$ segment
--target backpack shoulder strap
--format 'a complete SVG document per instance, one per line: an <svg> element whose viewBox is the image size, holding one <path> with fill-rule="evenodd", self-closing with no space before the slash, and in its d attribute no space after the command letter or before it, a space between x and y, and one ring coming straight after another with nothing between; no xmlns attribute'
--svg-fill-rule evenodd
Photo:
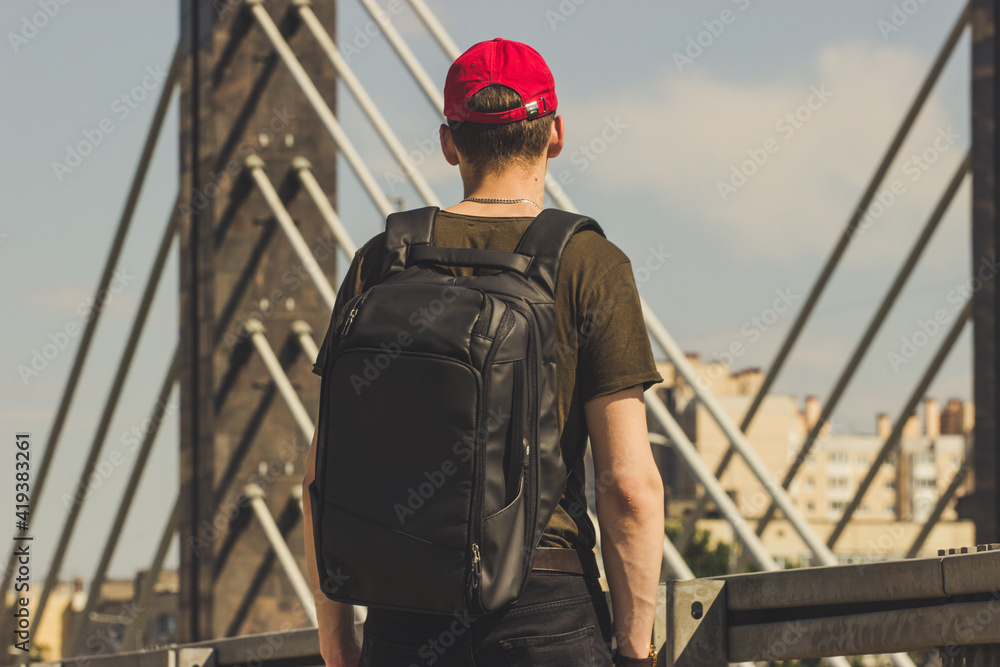
<svg viewBox="0 0 1000 667"><path fill-rule="evenodd" d="M595 220L586 216L557 209L546 208L534 219L525 232L515 252L534 256L524 276L547 289L554 296L560 262L563 251L575 233L588 229L605 236L603 230Z"/></svg>
<svg viewBox="0 0 1000 667"><path fill-rule="evenodd" d="M389 214L386 220L385 251L382 272L383 280L392 273L400 272L406 267L409 250L411 245L430 245L432 240L435 216L439 209L435 206Z"/></svg>

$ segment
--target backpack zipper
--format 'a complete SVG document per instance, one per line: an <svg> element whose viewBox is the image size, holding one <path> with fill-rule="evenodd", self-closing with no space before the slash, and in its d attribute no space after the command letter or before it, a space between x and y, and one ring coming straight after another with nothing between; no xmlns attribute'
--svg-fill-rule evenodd
<svg viewBox="0 0 1000 667"><path fill-rule="evenodd" d="M493 301L485 292L481 292L484 302L479 317L474 326L472 332L473 335L485 336L488 332L489 324L492 317L493 305Z"/></svg>
<svg viewBox="0 0 1000 667"><path fill-rule="evenodd" d="M526 354L527 416L525 423L528 433L522 433L526 456L525 466L531 468L526 471L528 478L526 520L527 544L534 544L538 507L538 458L539 454L538 413L538 364L532 362L538 353L533 314L527 306L511 303L512 307L522 313L529 322L528 334L528 342ZM535 448L530 446L531 441L535 443Z"/></svg>
<svg viewBox="0 0 1000 667"><path fill-rule="evenodd" d="M470 606L482 612L481 602L477 602L473 593L479 586L481 575L481 562L479 543L482 539L483 490L485 474L485 458L484 453L485 443L488 433L484 433L482 437L476 439L475 458L475 481L470 511L473 519L470 550L471 555L468 594ZM514 327L515 317L513 310L508 308L503 313L494 339L486 356L484 363L482 404L477 419L477 426L483 425L489 405L490 395L489 390L493 361L500 346Z"/></svg>
<svg viewBox="0 0 1000 667"><path fill-rule="evenodd" d="M353 304L348 312L346 317L340 328L339 332L341 336L346 336L356 316L358 311L370 292L373 291L374 287L353 298L352 300Z"/></svg>
<svg viewBox="0 0 1000 667"><path fill-rule="evenodd" d="M479 546L477 543L473 543L471 548L472 554L472 558L469 579L469 588L472 590L478 589L481 578L481 560Z"/></svg>

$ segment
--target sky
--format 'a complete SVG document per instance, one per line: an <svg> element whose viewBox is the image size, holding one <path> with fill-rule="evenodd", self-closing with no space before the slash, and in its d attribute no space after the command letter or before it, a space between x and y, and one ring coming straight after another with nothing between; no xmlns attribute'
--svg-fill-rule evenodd
<svg viewBox="0 0 1000 667"><path fill-rule="evenodd" d="M963 5L955 0L853 0L841 2L528 0L490 2L427 1L460 48L499 36L532 44L551 65L567 130L566 148L550 165L577 208L598 220L639 269L649 258L670 254L667 263L638 275L641 294L685 351L731 362L734 370L768 367ZM0 324L0 414L10 462L0 474L13 475L13 434L29 432L36 473L77 345L177 41L179 8L176 0L4 0L0 5L0 151L0 283L5 315ZM780 394L826 396L969 144L969 39L966 33L888 175L862 234L853 241L773 389ZM65 493L76 483L178 185L177 100L175 93L46 489L31 522L38 549L33 571L40 578L47 568L66 512ZM871 433L878 411L896 417L960 308L973 263L970 247L970 187L967 179L832 419L838 432ZM177 255L173 251L104 448L126 452L88 495L61 577L91 577L135 453L123 445L148 416L177 339ZM336 41L407 149L423 150L440 120L359 2L339 2ZM178 436L175 410L162 429L110 573L123 578L148 565L177 488ZM337 116L378 180L406 208L423 205L415 191L388 178L395 164L344 88ZM383 222L342 159L337 187L341 218L357 244L377 233ZM405 3L390 17L439 87L450 61ZM927 393L940 399L971 397L971 344L967 330ZM462 191L457 173L432 149L421 169L443 202L456 202ZM4 491L0 507L10 517L14 493ZM70 153L83 142L91 149L77 160Z"/></svg>

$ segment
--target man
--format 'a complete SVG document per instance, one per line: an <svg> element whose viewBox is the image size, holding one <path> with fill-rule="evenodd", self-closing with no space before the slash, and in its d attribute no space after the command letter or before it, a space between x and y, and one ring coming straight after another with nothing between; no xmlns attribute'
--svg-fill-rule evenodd
<svg viewBox="0 0 1000 667"><path fill-rule="evenodd" d="M353 608L322 596L316 565L308 487L315 475L316 438L309 453L304 482L306 560L316 599L322 655L328 667L439 665L610 665L612 632L617 642L616 664L648 665L663 534L663 488L648 442L642 391L661 379L656 371L628 258L595 230L577 233L566 246L557 278L555 340L557 354L559 443L569 475L565 493L544 533L541 546L559 548L572 555L576 567L535 569L521 597L510 608L474 619L369 608L362 648L354 631ZM445 123L439 130L445 160L458 167L464 184L464 200L436 214L434 245L513 251L526 228L542 207L548 159L558 156L564 145L564 120L555 114L557 103L552 76L540 54L524 44L499 39L475 45L451 65L445 86ZM337 298L336 310L378 281L383 251L382 234L357 251ZM587 513L583 459L588 435L592 446L604 564L616 621L612 629L593 554L596 533ZM330 333L314 369L321 374ZM468 269L453 269L458 275L468 275Z"/></svg>

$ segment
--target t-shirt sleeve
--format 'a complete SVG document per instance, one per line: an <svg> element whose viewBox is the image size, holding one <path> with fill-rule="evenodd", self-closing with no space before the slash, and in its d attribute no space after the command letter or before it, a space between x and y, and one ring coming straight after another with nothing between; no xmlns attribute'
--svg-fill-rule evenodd
<svg viewBox="0 0 1000 667"><path fill-rule="evenodd" d="M578 321L580 343L578 361L578 382L583 402L638 385L645 390L663 379L657 371L630 262L624 261L614 266L586 289Z"/></svg>

